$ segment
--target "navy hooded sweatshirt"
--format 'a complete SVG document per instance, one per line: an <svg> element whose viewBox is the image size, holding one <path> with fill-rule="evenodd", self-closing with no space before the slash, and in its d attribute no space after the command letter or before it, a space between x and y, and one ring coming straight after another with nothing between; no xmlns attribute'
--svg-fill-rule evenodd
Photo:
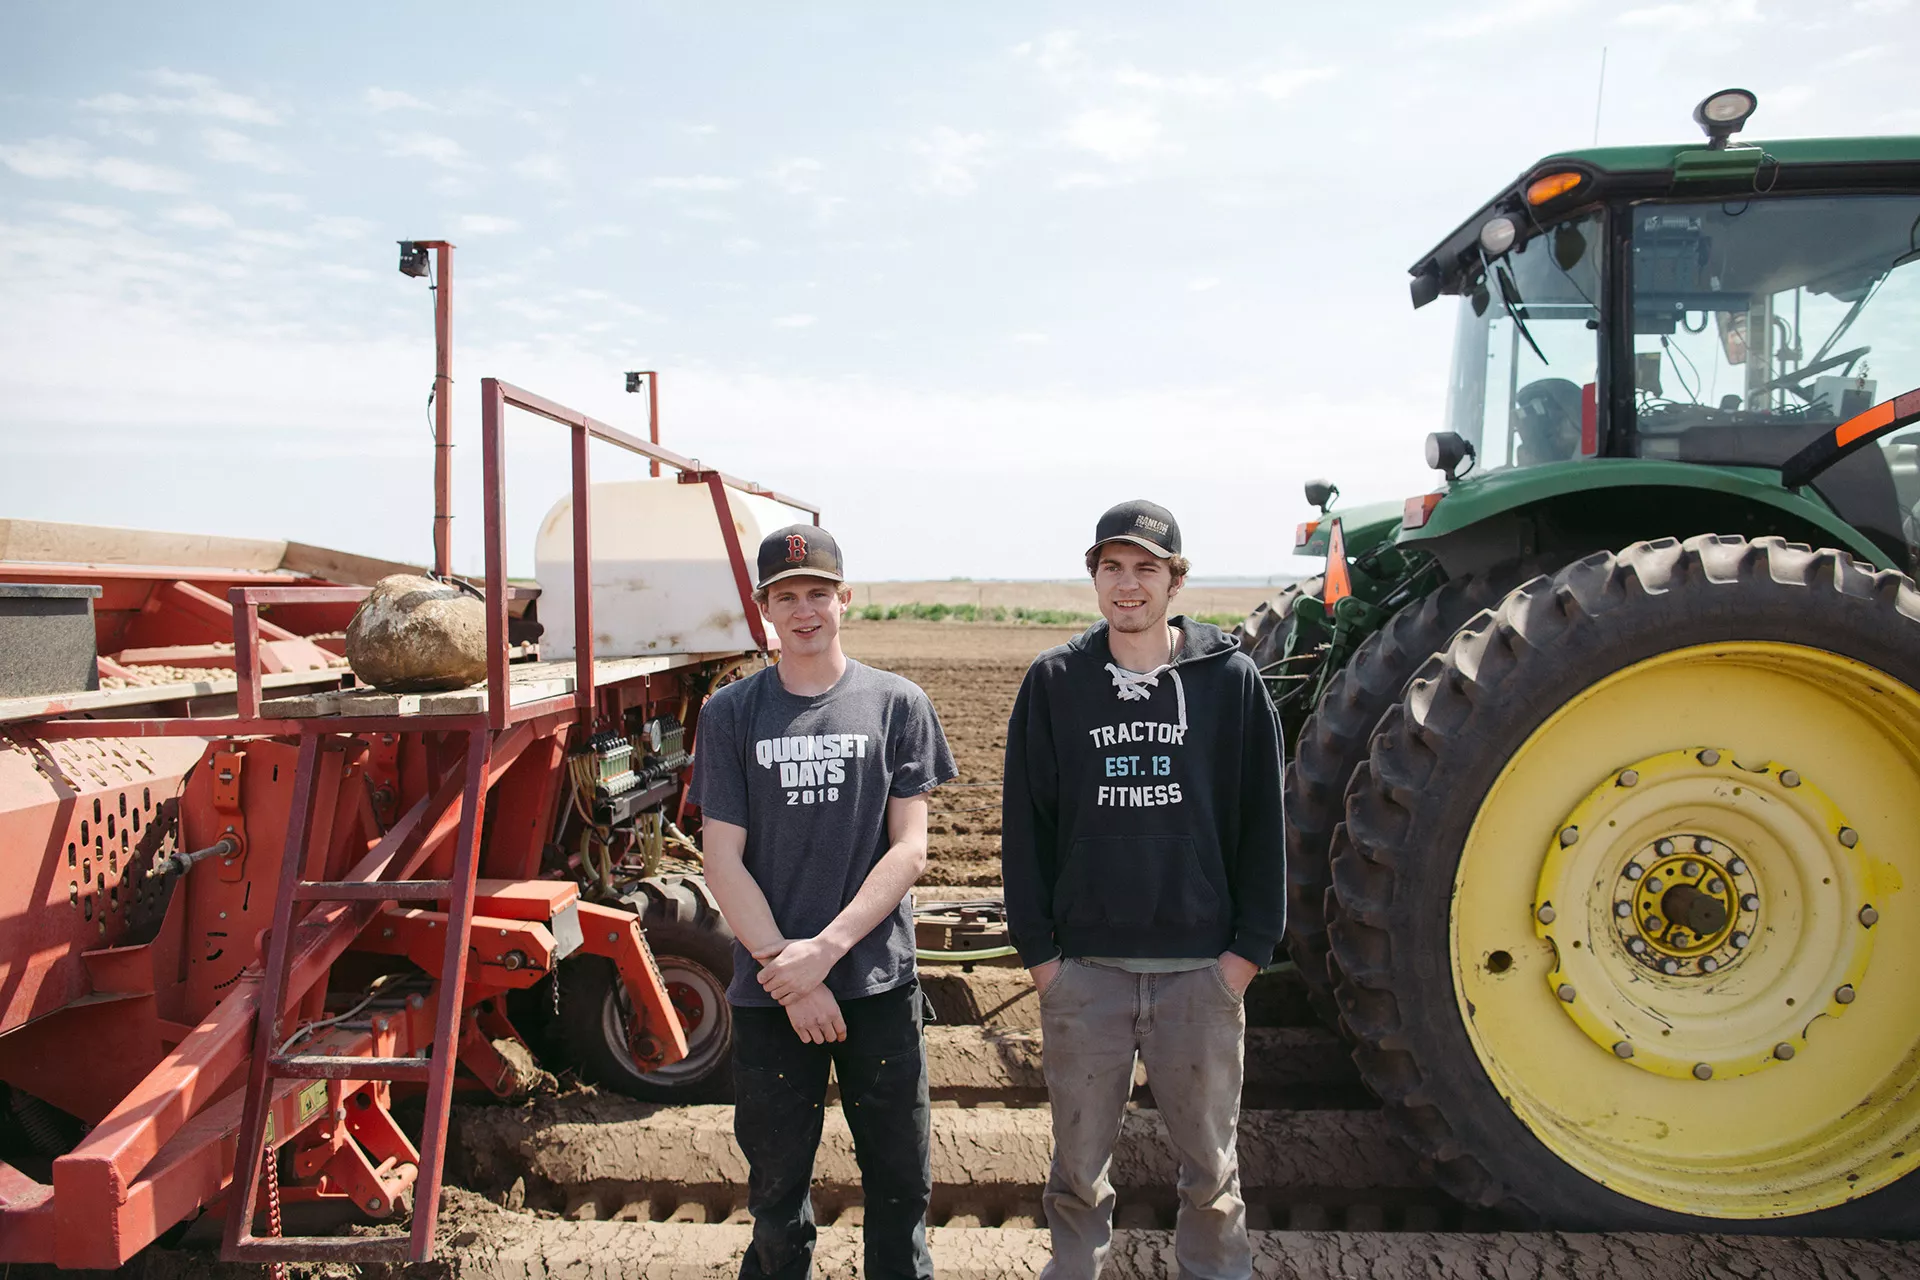
<svg viewBox="0 0 1920 1280"><path fill-rule="evenodd" d="M1254 665L1218 627L1175 616L1182 642L1172 664L1142 677L1114 664L1105 621L1038 657L1027 672L1009 720L1003 797L1002 860L1010 932L1023 963L1030 968L1060 956L1201 957L1232 951L1262 967L1270 963L1284 928L1285 896L1281 750L1277 718Z"/></svg>

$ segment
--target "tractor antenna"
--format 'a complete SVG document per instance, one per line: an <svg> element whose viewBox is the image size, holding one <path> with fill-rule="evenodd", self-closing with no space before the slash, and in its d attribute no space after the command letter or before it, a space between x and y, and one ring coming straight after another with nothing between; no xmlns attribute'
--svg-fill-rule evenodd
<svg viewBox="0 0 1920 1280"><path fill-rule="evenodd" d="M1600 127L1602 102L1603 104L1605 76L1608 48L1603 46L1600 63L1599 78L1596 94L1596 102L1593 137L1593 145L1597 146Z"/></svg>

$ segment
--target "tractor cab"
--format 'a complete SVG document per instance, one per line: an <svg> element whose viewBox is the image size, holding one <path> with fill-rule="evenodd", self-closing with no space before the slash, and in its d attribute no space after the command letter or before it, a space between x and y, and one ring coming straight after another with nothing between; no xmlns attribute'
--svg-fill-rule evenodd
<svg viewBox="0 0 1920 1280"><path fill-rule="evenodd" d="M1739 127L1753 107L1752 96L1736 90L1713 96L1695 116L1709 127L1709 145L1596 149L1543 159L1412 268L1414 305L1455 294L1460 307L1443 431L1428 458L1454 481L1511 470L1615 459L1647 459L1732 469L1776 486L1787 459L1862 411L1920 385L1920 138L1807 139L1735 147L1715 110ZM1890 566L1912 570L1920 547L1920 429L1886 435L1827 469L1809 488Z"/></svg>

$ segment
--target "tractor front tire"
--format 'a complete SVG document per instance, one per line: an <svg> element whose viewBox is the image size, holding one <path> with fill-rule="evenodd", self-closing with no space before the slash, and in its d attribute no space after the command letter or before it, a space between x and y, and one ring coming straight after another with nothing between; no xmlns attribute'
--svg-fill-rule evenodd
<svg viewBox="0 0 1920 1280"><path fill-rule="evenodd" d="M639 912L644 935L688 1037L688 1057L651 1073L640 1071L626 1042L631 1003L612 963L602 957L578 956L561 965L560 1032L569 1056L587 1080L644 1101L679 1104L729 1102L734 1094L730 1055L732 1020L726 993L733 974L733 936L703 880L697 876L671 875L644 880L627 901Z"/></svg>
<svg viewBox="0 0 1920 1280"><path fill-rule="evenodd" d="M1517 564L1447 581L1425 597L1400 611L1358 647L1349 663L1332 677L1318 705L1305 721L1284 775L1288 896L1286 945L1315 1010L1329 1027L1339 1026L1328 963L1326 895L1331 883L1330 859L1336 828L1343 820L1348 783L1367 755L1375 727L1421 665L1446 646L1457 630L1482 609L1491 608L1530 573Z"/></svg>
<svg viewBox="0 0 1920 1280"><path fill-rule="evenodd" d="M1401 1133L1457 1198L1565 1229L1913 1236L1920 1228L1920 1017L1920 850L1910 832L1920 801L1920 592L1905 576L1779 540L1705 536L1591 556L1518 588L1426 664L1382 720L1347 796L1346 840L1333 859L1331 938L1339 1009L1359 1044L1354 1058Z"/></svg>

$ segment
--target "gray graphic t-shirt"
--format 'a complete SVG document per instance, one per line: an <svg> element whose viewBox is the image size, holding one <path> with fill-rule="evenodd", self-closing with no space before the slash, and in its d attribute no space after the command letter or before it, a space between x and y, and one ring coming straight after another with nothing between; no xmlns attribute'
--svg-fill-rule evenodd
<svg viewBox="0 0 1920 1280"><path fill-rule="evenodd" d="M807 698L787 692L774 668L765 669L718 691L700 711L691 796L706 816L746 828L744 865L760 887L785 938L810 938L826 927L853 898L890 845L886 817L888 798L917 796L956 776L956 767L931 702L913 682L849 659L843 677L826 693ZM837 1000L868 996L903 985L916 975L910 898L850 950L830 971L825 984ZM737 942L729 1002L749 1007L778 1004L758 983L758 962Z"/></svg>

